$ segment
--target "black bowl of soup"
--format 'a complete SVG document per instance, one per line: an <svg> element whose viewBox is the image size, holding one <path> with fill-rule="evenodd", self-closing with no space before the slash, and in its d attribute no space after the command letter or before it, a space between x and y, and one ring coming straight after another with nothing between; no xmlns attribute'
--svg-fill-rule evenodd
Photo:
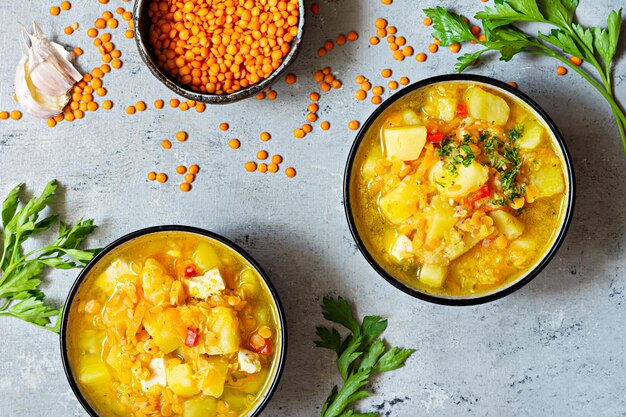
<svg viewBox="0 0 626 417"><path fill-rule="evenodd" d="M81 273L72 288L66 302L61 327L61 352L67 378L76 396L89 415L96 417L155 415L189 417L202 417L222 415L241 417L258 416L276 390L284 365L286 353L286 331L284 314L277 293L261 267L242 249L222 236L200 229L181 226L161 226L140 230L116 240L95 257Z"/></svg>
<svg viewBox="0 0 626 417"><path fill-rule="evenodd" d="M350 152L345 172L344 185L345 210L351 232L360 250L370 265L388 282L408 294L430 302L449 305L471 305L492 301L516 291L537 276L555 255L566 234L573 213L575 186L572 162L562 135L550 117L528 96L507 84L491 78L474 75L444 75L426 79L411 85L386 100L369 118L359 132Z"/></svg>

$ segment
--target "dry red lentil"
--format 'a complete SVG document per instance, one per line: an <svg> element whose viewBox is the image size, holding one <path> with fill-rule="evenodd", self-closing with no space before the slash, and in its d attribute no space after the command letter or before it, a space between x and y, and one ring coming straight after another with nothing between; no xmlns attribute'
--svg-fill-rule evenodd
<svg viewBox="0 0 626 417"><path fill-rule="evenodd" d="M232 93L253 84L257 83L266 78L278 68L291 49L290 44L298 32L299 13L297 0L278 0L270 2L262 0L249 0L249 8L238 1L228 19L220 17L219 9L189 2L176 2L170 7L159 7L160 2L151 2L149 9L151 28L150 43L155 51L159 63L165 70L195 91L214 94Z"/></svg>

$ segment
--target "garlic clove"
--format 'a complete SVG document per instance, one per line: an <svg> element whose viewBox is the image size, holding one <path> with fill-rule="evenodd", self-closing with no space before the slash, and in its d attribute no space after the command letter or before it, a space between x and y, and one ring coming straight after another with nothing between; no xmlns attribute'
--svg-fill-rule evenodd
<svg viewBox="0 0 626 417"><path fill-rule="evenodd" d="M15 77L15 93L18 101L25 113L38 118L47 118L52 117L62 112L64 107L69 101L69 94L58 96L52 96L44 94L35 87L27 75L26 70L28 63L28 56L23 56L18 65Z"/></svg>
<svg viewBox="0 0 626 417"><path fill-rule="evenodd" d="M61 45L55 44L49 41L37 24L34 24L34 30L33 35L29 34L30 46L28 54L29 58L29 66L27 69L27 73L31 78L35 86L44 93L50 95L60 95L64 94L71 89L74 83L80 80L82 76L74 67L69 60L69 55Z"/></svg>

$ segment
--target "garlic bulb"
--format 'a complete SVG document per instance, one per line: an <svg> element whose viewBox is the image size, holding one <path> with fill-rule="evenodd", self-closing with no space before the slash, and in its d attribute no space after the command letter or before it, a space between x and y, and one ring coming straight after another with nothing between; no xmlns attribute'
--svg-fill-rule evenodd
<svg viewBox="0 0 626 417"><path fill-rule="evenodd" d="M62 112L64 107L69 101L69 93L75 83L81 80L82 76L70 61L72 56L60 45L49 41L35 22L32 36L28 32L28 52L23 55L17 67L15 77L15 89L17 100L26 113L39 118L49 118Z"/></svg>

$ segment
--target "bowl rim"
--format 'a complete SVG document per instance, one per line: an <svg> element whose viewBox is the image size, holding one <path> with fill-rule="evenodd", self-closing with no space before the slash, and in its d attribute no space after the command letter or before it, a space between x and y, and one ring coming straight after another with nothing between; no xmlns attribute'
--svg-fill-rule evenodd
<svg viewBox="0 0 626 417"><path fill-rule="evenodd" d="M271 73L269 77L231 94L224 94L220 95L196 92L185 87L176 81L158 66L150 51L149 41L142 36L140 23L142 11L152 0L136 0L133 7L133 16L135 44L142 61L154 77L174 93L186 98L208 104L230 104L258 94L274 84L285 71L295 60L299 52L304 34L306 8L303 0L298 0L299 10L298 32L291 42L291 49L278 68Z"/></svg>
<svg viewBox="0 0 626 417"><path fill-rule="evenodd" d="M494 301L515 292L530 282L546 267L556 254L566 235L573 217L576 187L572 159L562 134L554 122L544 110L530 97L518 89L504 82L493 78L475 74L444 74L423 79L408 86L386 99L368 118L359 131L351 147L344 172L343 192L344 196L344 209L350 231L359 250L373 269L389 283L396 288L413 297L436 304L451 306L465 306L476 305ZM432 293L420 291L405 284L386 271L374 258L369 252L358 232L352 209L350 190L351 177L357 152L369 129L386 109L401 98L419 89L442 82L472 82L481 83L498 88L522 101L537 113L552 132L556 143L562 152L569 190L566 196L567 200L564 210L562 224L552 244L541 259L526 275L509 285L493 292L470 298L449 298Z"/></svg>
<svg viewBox="0 0 626 417"><path fill-rule="evenodd" d="M257 405L247 417L258 417L270 401L278 386L285 368L288 343L286 321L284 310L277 291L266 273L253 257L232 241L216 233L200 228L183 225L162 225L140 229L127 234L115 240L100 251L82 270L72 285L64 304L60 330L60 341L61 357L65 375L74 394L87 413L92 417L103 417L95 411L83 394L72 372L67 347L68 325L70 308L79 289L91 270L99 263L102 258L121 245L135 239L152 234L164 232L181 232L194 234L213 239L227 246L245 259L259 274L267 286L276 307L280 327L281 343L281 350L277 360L276 370L269 386Z"/></svg>

